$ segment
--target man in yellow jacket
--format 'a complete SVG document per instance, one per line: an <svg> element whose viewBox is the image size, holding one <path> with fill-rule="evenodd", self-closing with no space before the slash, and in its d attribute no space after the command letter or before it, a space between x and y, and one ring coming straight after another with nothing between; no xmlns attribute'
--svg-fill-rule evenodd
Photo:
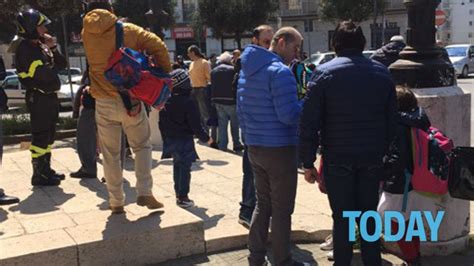
<svg viewBox="0 0 474 266"><path fill-rule="evenodd" d="M83 30L82 35L86 54L89 66L89 71L91 83L90 88L91 94L96 100L96 117L99 139L99 143L103 156L104 174L109 194L109 203L112 213L124 213L124 196L122 171L120 159L121 133L123 129L130 145L135 155L135 169L137 180L136 186L137 192L137 204L152 209L162 208L163 204L157 201L152 194L151 157L150 128L143 104L139 103L141 110L134 116L129 115L116 88L104 78L104 72L109 58L116 49L115 44L115 24L118 19L114 14L110 1L89 0L87 6L87 13L83 20ZM167 48L163 41L153 33L149 32L134 24L124 23L124 46L137 50L146 52L155 57L157 63L167 72L171 71L171 67Z"/></svg>

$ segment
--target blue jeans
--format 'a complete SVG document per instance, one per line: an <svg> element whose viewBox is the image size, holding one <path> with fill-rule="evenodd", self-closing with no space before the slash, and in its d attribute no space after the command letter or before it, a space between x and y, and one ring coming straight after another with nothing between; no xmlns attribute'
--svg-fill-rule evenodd
<svg viewBox="0 0 474 266"><path fill-rule="evenodd" d="M173 157L173 172L174 186L176 197L187 197L190 190L191 169L192 163L196 160L197 156L194 145L193 136L187 137L165 137L164 140L163 155Z"/></svg>
<svg viewBox="0 0 474 266"><path fill-rule="evenodd" d="M242 168L243 172L242 195L242 200L240 203L241 208L240 209L239 217L250 221L256 204L256 195L255 189L254 176L248 155L248 147L244 145L243 161Z"/></svg>
<svg viewBox="0 0 474 266"><path fill-rule="evenodd" d="M227 150L228 138L228 132L227 127L230 119L231 132L234 147L243 146L240 142L239 131L239 123L236 111L236 105L215 104L217 110L218 120L218 146L220 150Z"/></svg>
<svg viewBox="0 0 474 266"><path fill-rule="evenodd" d="M343 211L360 211L365 212L371 210L376 211L379 198L379 185L380 179L383 174L383 169L382 165L362 166L347 164L336 164L329 162L323 164L323 171L330 205L332 210L333 222L333 230L334 252L335 265L350 265L353 253L353 243L348 241L349 232L348 219L342 216ZM380 245L379 241L373 242L368 242L361 239L361 244L362 258L364 265L372 265L376 266L381 265L381 260ZM367 231L371 236L375 231L375 220L369 219L367 223Z"/></svg>

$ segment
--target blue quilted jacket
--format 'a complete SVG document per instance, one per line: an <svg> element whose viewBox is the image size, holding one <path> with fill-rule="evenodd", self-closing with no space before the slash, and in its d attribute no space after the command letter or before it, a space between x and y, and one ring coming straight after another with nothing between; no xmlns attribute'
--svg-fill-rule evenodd
<svg viewBox="0 0 474 266"><path fill-rule="evenodd" d="M255 45L249 45L244 51L241 57L241 61L242 67L238 83L237 100L237 110L240 123L246 145L250 145L268 147L280 147L297 145L298 141L297 130L299 118L302 108L302 104L297 98L297 86L296 81L291 71L277 54Z"/></svg>

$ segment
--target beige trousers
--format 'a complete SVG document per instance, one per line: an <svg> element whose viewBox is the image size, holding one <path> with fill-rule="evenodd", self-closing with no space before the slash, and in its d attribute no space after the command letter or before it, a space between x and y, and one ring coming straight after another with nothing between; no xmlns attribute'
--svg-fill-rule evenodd
<svg viewBox="0 0 474 266"><path fill-rule="evenodd" d="M135 171L137 180L136 184L136 188L138 196L145 196L152 195L152 189L153 183L151 173L152 160L151 155L152 147L150 141L150 129L144 106L142 105L141 112L133 117L129 116L120 97L115 98L101 99L96 99L96 119L99 137L99 143L103 156L103 162L104 174L109 195L109 204L114 207L119 206L124 206L125 201L125 197L123 189L123 181L120 152L121 148L121 140L122 128L125 133L131 148L135 156Z"/></svg>

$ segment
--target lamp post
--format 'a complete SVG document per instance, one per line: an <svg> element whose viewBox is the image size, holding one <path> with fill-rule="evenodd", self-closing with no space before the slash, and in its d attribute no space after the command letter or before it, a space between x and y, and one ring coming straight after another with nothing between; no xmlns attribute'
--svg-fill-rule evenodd
<svg viewBox="0 0 474 266"><path fill-rule="evenodd" d="M454 86L456 81L453 67L449 61L443 60L444 50L436 45L435 11L441 0L405 0L404 3L407 9L408 15L407 42L407 46L400 54L401 59L390 66L390 70L397 84L407 85L412 88L428 88L448 86Z"/></svg>
<svg viewBox="0 0 474 266"><path fill-rule="evenodd" d="M435 24L435 11L441 0L403 0L408 12L407 46L400 54L401 58L389 67L395 81L399 85L406 85L412 89L417 98L419 106L424 108L432 124L441 130L454 141L456 146L470 146L471 126L471 95L463 91L456 83L456 79L453 67L444 49L436 45L435 40L436 31ZM409 197L415 202L420 210L429 211L436 213L441 210L447 211L439 228L438 242L421 242L421 256L427 256L437 255L441 256L451 254L465 250L469 242L469 220L470 212L469 201L454 199L447 193L439 198L431 198L412 192ZM388 251L396 252L397 248L391 247L389 243L385 245Z"/></svg>

